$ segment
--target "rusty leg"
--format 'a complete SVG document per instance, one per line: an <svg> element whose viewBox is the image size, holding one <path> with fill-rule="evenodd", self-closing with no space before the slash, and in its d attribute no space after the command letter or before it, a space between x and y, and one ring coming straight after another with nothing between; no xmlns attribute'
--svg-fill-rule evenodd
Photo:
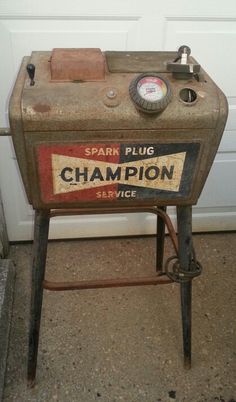
<svg viewBox="0 0 236 402"><path fill-rule="evenodd" d="M179 249L179 258L181 269L188 271L189 269L192 256L192 210L191 206L182 206L177 208L178 235ZM189 369L191 366L191 314L192 292L192 281L190 280L180 284L181 298L182 321L183 337L184 361L185 368Z"/></svg>
<svg viewBox="0 0 236 402"><path fill-rule="evenodd" d="M157 241L156 248L156 271L158 272L162 271L163 265L164 248L165 232L165 223L163 219L160 215L157 215L157 230L156 243ZM162 209L165 213L166 211L166 207L159 207L159 209Z"/></svg>
<svg viewBox="0 0 236 402"><path fill-rule="evenodd" d="M36 210L35 213L34 240L33 252L32 275L31 302L30 320L29 339L28 364L28 382L29 386L33 386L35 380L37 360L39 336L41 313L43 294L43 284L45 269L48 239L49 221L49 211L40 210Z"/></svg>

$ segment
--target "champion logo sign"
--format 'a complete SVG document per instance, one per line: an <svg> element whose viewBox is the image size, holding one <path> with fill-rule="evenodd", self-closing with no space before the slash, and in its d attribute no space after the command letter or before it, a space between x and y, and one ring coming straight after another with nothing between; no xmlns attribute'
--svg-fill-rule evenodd
<svg viewBox="0 0 236 402"><path fill-rule="evenodd" d="M67 192L76 191L104 186L108 186L112 183L155 189L159 189L173 191L178 191L179 189L186 152L166 156L158 157L120 164L110 163L79 158L68 157L56 154L52 154L53 186L54 194L58 194Z"/></svg>
<svg viewBox="0 0 236 402"><path fill-rule="evenodd" d="M102 200L107 201L117 199L152 199L156 197L167 197L181 194L181 187L186 168L190 163L186 163L192 150L192 155L198 151L199 144L107 144L102 144L41 145L37 147L38 166L42 198L44 202L73 201L91 201ZM188 185L187 179L189 175L190 169L184 183Z"/></svg>

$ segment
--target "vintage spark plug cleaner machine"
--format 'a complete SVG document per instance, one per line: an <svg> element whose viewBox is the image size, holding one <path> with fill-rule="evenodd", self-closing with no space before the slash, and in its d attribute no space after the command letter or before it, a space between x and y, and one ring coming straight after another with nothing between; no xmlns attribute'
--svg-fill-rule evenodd
<svg viewBox="0 0 236 402"><path fill-rule="evenodd" d="M227 104L225 96L191 55L188 46L181 46L177 52L102 52L98 49L55 49L51 52L33 52L31 56L24 58L10 101L10 127L18 162L29 202L35 210L34 241L28 367L28 380L32 385L35 379L43 289L62 290L165 284L175 281L180 283L182 316L184 359L185 367L191 367L191 280L201 272L201 266L194 253L191 234L192 205L197 203L217 151L227 118ZM50 217L62 215L149 212L157 215L157 248L156 271L153 276L69 282L49 282L44 277ZM175 255L163 262L164 232L166 226L168 230L175 250ZM168 204L177 206L178 239L166 210Z"/></svg>

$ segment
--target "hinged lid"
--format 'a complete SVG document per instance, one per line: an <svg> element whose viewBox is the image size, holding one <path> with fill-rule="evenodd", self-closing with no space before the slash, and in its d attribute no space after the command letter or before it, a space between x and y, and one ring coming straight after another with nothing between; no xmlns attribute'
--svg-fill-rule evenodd
<svg viewBox="0 0 236 402"><path fill-rule="evenodd" d="M65 48L57 48L52 50L52 53L50 61L51 73L51 81L103 81L105 78L105 60L103 55L100 49L96 48L92 48L88 49L86 48L81 49Z"/></svg>

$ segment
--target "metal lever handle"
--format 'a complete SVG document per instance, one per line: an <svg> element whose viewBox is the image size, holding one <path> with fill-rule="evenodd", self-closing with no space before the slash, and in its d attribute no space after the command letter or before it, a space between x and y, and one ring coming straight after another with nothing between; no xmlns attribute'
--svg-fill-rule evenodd
<svg viewBox="0 0 236 402"><path fill-rule="evenodd" d="M178 56L181 57L183 53L184 54L187 54L188 57L191 53L191 50L189 46L185 45L183 45L179 47L178 52Z"/></svg>
<svg viewBox="0 0 236 402"><path fill-rule="evenodd" d="M173 62L167 62L167 71L171 72L175 75L176 79L178 74L178 78L186 78L186 74L190 75L197 74L201 71L200 70L201 66L197 63L189 62L188 59L191 53L191 49L187 46L183 45L178 49L177 56Z"/></svg>
<svg viewBox="0 0 236 402"><path fill-rule="evenodd" d="M35 73L35 65L30 63L31 64L28 64L26 68L30 79L30 84L32 87L35 83L34 79Z"/></svg>

